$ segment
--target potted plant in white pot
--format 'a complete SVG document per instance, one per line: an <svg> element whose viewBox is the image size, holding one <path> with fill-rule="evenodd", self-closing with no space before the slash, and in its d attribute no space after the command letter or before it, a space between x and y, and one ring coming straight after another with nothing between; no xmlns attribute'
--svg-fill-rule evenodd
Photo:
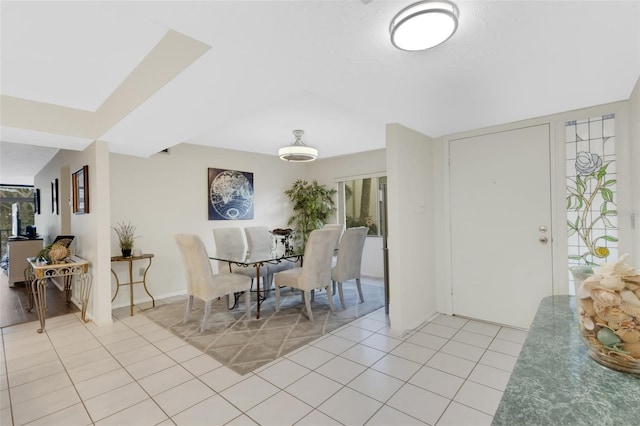
<svg viewBox="0 0 640 426"><path fill-rule="evenodd" d="M136 227L129 222L125 224L123 221L122 223L117 223L116 226L112 227L116 233L118 237L121 250L123 257L130 257L136 236L135 235Z"/></svg>

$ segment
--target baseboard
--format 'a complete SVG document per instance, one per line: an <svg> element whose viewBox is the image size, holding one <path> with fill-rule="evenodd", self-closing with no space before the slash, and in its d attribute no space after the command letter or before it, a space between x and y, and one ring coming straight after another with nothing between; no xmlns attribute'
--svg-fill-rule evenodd
<svg viewBox="0 0 640 426"><path fill-rule="evenodd" d="M186 290L183 290L175 292L167 293L158 296L154 295L154 300L158 301L164 299L176 296L186 296ZM129 307L130 305L128 299L127 301L117 302L112 303L112 309L115 309L125 307ZM137 305L152 301L148 296L138 299L134 299L134 305Z"/></svg>

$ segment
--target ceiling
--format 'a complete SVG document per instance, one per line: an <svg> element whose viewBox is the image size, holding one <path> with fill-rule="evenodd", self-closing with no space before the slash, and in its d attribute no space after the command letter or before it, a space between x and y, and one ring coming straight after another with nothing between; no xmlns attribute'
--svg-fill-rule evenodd
<svg viewBox="0 0 640 426"><path fill-rule="evenodd" d="M82 149L95 140L106 141L112 152L146 157L182 142L276 155L279 147L293 142L292 129L305 129L304 143L317 147L322 158L384 148L386 123L399 123L432 137L611 102L628 99L640 73L640 0L614 1L456 1L460 12L458 32L446 43L425 52L406 52L395 49L389 41L388 25L396 12L413 1L374 0L202 1L39 2L0 1L1 34L0 119L0 182L7 183L23 170L18 161L37 162L25 153L25 144L33 154L39 146L47 149L36 158L45 163L32 165L35 174L58 149Z"/></svg>

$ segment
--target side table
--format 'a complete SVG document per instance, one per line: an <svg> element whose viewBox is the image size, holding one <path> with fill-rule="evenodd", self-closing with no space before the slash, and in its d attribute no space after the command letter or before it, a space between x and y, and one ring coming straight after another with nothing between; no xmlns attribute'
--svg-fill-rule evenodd
<svg viewBox="0 0 640 426"><path fill-rule="evenodd" d="M83 321L87 323L86 313L91 285L91 277L88 271L89 262L76 256L72 256L61 263L47 263L41 262L34 257L28 259L29 267L24 276L28 279L27 288L30 298L34 300L41 328L36 331L41 334L45 329L46 299L46 288L49 278L60 277L65 277L65 288L68 300L71 292L71 278L74 276L78 277L80 288L81 316Z"/></svg>
<svg viewBox="0 0 640 426"><path fill-rule="evenodd" d="M151 265L154 254L142 254L138 256L131 256L127 257L121 256L115 256L111 257L111 262L128 262L129 282L120 283L120 282L116 273L112 267L111 271L116 280L116 291L112 299L112 303L114 301L118 293L119 287L128 285L130 289L130 315L133 316L134 299L133 284L143 284L144 289L152 300L153 307L155 307L155 300L147 288L146 283L146 275ZM143 260L148 258L148 264L145 269L142 280L137 281L133 281L133 262L139 260Z"/></svg>

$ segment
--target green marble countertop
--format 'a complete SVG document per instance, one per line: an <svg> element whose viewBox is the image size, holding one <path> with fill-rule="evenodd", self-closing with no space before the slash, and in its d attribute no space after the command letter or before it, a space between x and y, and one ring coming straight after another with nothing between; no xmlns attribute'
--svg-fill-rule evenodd
<svg viewBox="0 0 640 426"><path fill-rule="evenodd" d="M619 426L640 425L640 377L612 370L601 365L590 358L580 335L575 305L575 298L571 296L551 296L543 298L493 420L493 425L615 425Z"/></svg>

